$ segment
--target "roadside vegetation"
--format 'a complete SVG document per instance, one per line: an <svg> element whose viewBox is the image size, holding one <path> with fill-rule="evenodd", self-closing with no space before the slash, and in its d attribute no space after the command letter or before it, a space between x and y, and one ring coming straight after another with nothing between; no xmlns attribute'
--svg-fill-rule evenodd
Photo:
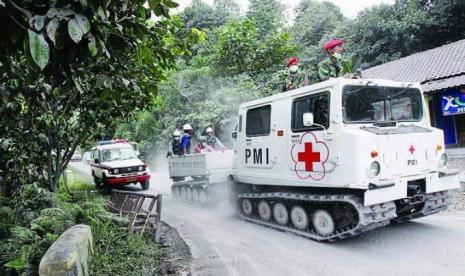
<svg viewBox="0 0 465 276"><path fill-rule="evenodd" d="M67 193L61 181L59 192L52 193L34 184L24 186L15 201L2 199L0 210L0 271L0 275L37 275L40 260L50 245L67 229L76 224L86 224L91 226L93 237L93 252L90 259L89 267L91 275L153 275L158 269L158 261L161 251L155 243L151 234L147 232L142 236L129 234L126 227L115 224L111 219L112 215L105 210L106 200L89 187L94 187L84 182L76 181L67 185L73 193L71 195Z"/></svg>

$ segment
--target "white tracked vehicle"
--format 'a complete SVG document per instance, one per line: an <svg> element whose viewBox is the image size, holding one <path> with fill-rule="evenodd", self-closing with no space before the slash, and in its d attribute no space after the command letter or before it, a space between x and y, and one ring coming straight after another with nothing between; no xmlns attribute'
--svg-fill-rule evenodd
<svg viewBox="0 0 465 276"><path fill-rule="evenodd" d="M222 152L207 152L199 154L191 154L183 156L172 156L168 157L169 172L170 178L174 181L171 190L173 195L183 200L201 205L209 205L225 199L226 193L231 183L231 177L233 158L233 153L230 149Z"/></svg>
<svg viewBox="0 0 465 276"><path fill-rule="evenodd" d="M245 103L240 106L238 127L235 133L233 177L239 216L248 221L291 232L317 240L336 240L352 236L395 222L400 222L433 214L446 209L450 199L448 191L459 186L457 172L446 169L448 159L445 151L443 131L431 126L427 107L419 84L402 83L376 79L352 79L338 78L291 91Z"/></svg>

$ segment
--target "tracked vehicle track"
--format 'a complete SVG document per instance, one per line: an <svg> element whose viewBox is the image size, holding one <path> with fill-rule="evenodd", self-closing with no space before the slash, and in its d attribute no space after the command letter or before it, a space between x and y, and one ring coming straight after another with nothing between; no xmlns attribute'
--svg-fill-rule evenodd
<svg viewBox="0 0 465 276"><path fill-rule="evenodd" d="M396 208L394 202L390 202L368 206L363 206L363 202L359 197L352 195L313 195L297 193L290 193L277 192L273 193L247 193L238 195L238 215L245 220L273 228L289 232L312 239L319 241L334 241L354 236L373 229L384 226L390 223L390 220L396 217ZM351 222L341 227L337 226L332 234L326 235L322 235L317 232L311 224L307 229L299 230L290 222L282 226L276 222L275 217L266 222L260 218L256 211L249 216L244 213L241 208L241 202L245 199L253 201L255 205L261 200L266 200L270 202L284 202L288 205L315 205L326 206L330 208L337 204L342 204L351 206L356 213L356 217L350 214L343 214L353 218Z"/></svg>
<svg viewBox="0 0 465 276"><path fill-rule="evenodd" d="M436 193L426 194L425 204L418 212L397 218L395 202L389 202L367 206L363 206L362 199L354 195L313 195L297 193L285 193L281 192L269 193L249 193L239 194L237 198L237 204L238 214L242 219L262 225L302 236L319 241L334 241L354 236L390 224L390 222L394 222L398 223L434 214L447 209L447 205L451 203L451 196L449 192L445 191ZM260 217L256 208L250 215L246 215L241 208L241 202L245 199L251 200L255 207L260 200L266 200L270 202L285 202L289 206L306 204L325 206L331 207L338 203L348 204L356 210L357 215L350 224L343 227L337 227L333 233L329 235L321 235L310 224L306 230L297 229L290 221L284 225L279 225L273 217L266 222ZM345 215L350 216L350 214Z"/></svg>
<svg viewBox="0 0 465 276"><path fill-rule="evenodd" d="M202 207L214 206L217 203L225 199L226 194L225 190L229 183L210 183L206 180L202 180L200 181L192 181L174 182L171 188L171 191L175 198L187 203Z"/></svg>

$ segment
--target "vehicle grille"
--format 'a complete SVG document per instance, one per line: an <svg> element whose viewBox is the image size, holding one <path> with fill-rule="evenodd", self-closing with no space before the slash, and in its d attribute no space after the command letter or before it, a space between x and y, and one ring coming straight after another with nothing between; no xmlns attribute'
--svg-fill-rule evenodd
<svg viewBox="0 0 465 276"><path fill-rule="evenodd" d="M138 166L135 166L131 167L119 168L119 172L120 174L127 173L131 173L138 172Z"/></svg>

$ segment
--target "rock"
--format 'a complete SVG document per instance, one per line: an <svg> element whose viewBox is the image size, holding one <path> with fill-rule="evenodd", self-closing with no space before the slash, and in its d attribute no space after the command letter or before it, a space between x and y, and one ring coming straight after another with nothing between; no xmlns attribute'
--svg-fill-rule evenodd
<svg viewBox="0 0 465 276"><path fill-rule="evenodd" d="M47 276L51 275L56 276L85 276L89 275L88 270L88 265L89 255L92 251L92 235L90 227L86 225L75 225L64 232L51 246L41 260L39 268L39 276Z"/></svg>

